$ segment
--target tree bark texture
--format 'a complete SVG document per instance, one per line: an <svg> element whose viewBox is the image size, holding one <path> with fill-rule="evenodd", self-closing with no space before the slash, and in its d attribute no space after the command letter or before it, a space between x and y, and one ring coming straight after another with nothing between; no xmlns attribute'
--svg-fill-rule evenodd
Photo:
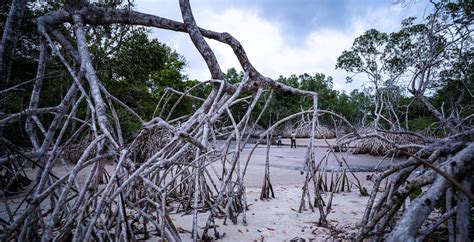
<svg viewBox="0 0 474 242"><path fill-rule="evenodd" d="M183 23L135 11L101 7L81 1L66 8L46 13L37 20L41 41L37 76L34 82L29 106L21 112L0 117L0 128L17 121L24 115L27 119L25 130L29 133L33 149L30 153L18 151L15 156L0 157L0 165L21 161L31 162L39 166L35 180L35 185L17 210L2 227L1 241L12 239L71 240L75 241L106 240L131 241L144 238L153 233L168 241L181 241L180 234L167 212L171 203L177 204L176 212L192 213L193 221L191 232L194 240L222 238L217 231L216 218L223 217L235 223L247 223L246 212L248 208L244 184L246 171L252 155L261 141L266 137L268 152L275 128L294 118L307 114L311 123L311 138L304 161L308 168L301 204L307 199L311 208L317 207L320 225L330 228L330 216L331 198L328 204L322 199L323 185L321 170L323 159L318 163L315 159L315 134L319 126L318 116L328 115L341 120L351 132L337 142L341 146L359 139L374 137L390 144L396 150L413 149L417 151L407 161L374 176L374 185L357 239L388 236L394 240L415 240L427 234L420 233L422 225L433 210L433 206L448 187L456 189L458 204L456 208L456 229L466 231L466 219L465 212L469 210L471 194L451 181L464 181L463 187L472 184L467 175L473 170L473 129L451 136L433 143L400 145L378 134L361 134L343 117L333 112L319 109L317 93L291 87L262 75L253 67L240 43L228 33L221 33L199 27L194 19L189 0L179 0ZM147 121L108 91L99 78L93 65L87 40L86 28L113 24L124 24L151 27L187 33L209 68L212 89L206 98L191 96L190 90L183 92L168 89L157 105L157 116ZM278 92L309 97L314 101L311 109L290 115L274 123L261 135L243 165L241 154L249 138L250 117L266 91ZM48 57L47 43L73 80L61 102L52 107L38 107L43 86L45 62ZM214 53L207 43L208 39L219 41L231 47L245 73L241 81L235 84L227 83ZM15 46L15 30L19 25L26 0L14 0L5 28L0 55L2 80L8 77L5 67ZM124 141L117 109L118 105L128 111L143 125L131 142ZM178 103L185 98L191 98L202 105L194 111L178 119L169 120L179 104L174 104L168 114L164 110L173 95L179 95ZM83 141L80 156L71 160L75 165L62 176L55 175L53 168L67 157L70 145L77 140ZM270 180L271 160L267 157L262 198L274 197ZM410 204L399 220L395 218L408 196L417 188L426 188L424 192ZM69 126L77 110L83 103L87 110L81 127ZM243 102L248 102L245 113L239 121L231 109ZM382 196L377 196L381 182L388 177L391 178L389 188ZM342 175L337 176L333 191L337 191L340 180L344 188L345 171L350 167L346 164ZM219 144L216 138L224 128L228 131L224 144ZM43 129L41 114L53 113L52 118ZM205 223L198 222L202 211L209 211ZM448 219L455 212L453 207L438 220ZM270 93L256 122L261 118L271 98ZM417 167L423 172L406 183ZM223 167L220 175L212 166L219 162ZM62 31L64 27L72 27L71 37ZM397 225L386 235L387 229L393 221ZM79 172L85 173L85 180L78 181ZM222 119L232 124L222 128ZM104 170L106 165L112 166L110 174ZM465 239L467 234L461 233L456 238ZM422 167L423 161L430 162L431 166ZM364 188L359 184L360 193L365 195ZM211 228L214 232L213 238L209 233ZM253 93L241 99L248 92Z"/></svg>

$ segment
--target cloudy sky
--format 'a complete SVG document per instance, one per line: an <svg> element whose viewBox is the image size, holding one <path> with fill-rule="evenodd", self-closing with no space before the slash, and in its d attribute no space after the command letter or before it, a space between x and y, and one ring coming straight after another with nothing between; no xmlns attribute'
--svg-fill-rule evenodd
<svg viewBox="0 0 474 242"><path fill-rule="evenodd" d="M334 89L350 91L361 87L364 83L364 76L357 77L353 83L347 84L344 79L349 74L341 70L335 70L336 59L342 51L350 48L354 39L368 29L373 28L387 32L398 30L401 20L410 16L423 17L428 6L428 1L416 0L408 7L394 4L394 0L208 0L191 0L191 5L197 24L201 27L220 32L228 32L240 41L247 53L251 62L263 75L276 78L281 75L286 76L305 73L312 74L319 72L334 77ZM206 80L210 78L210 74L203 60L193 45L187 34L161 30L153 30L151 35L170 46L185 57L187 61L186 73L191 79ZM136 6L138 11L144 12L175 20L182 21L178 0L135 0ZM210 40L209 44L214 51L223 70L234 67L240 70L238 62L229 46Z"/></svg>

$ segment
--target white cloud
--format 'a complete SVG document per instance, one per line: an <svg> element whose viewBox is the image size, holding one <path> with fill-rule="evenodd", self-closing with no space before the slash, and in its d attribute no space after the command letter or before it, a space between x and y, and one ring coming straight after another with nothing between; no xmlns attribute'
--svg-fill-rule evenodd
<svg viewBox="0 0 474 242"><path fill-rule="evenodd" d="M235 8L220 9L210 8L201 2L193 7L195 17L199 26L216 31L228 32L238 39L245 49L250 60L261 73L272 78L276 78L280 75L286 76L305 73L312 74L319 72L332 76L334 80L334 89L350 91L363 85L364 76L359 76L354 83L346 84L345 79L348 73L335 69L336 60L343 50L349 49L354 39L368 29L375 28L385 32L394 31L399 27L401 19L415 14L416 9L405 9L392 5L376 8L368 8L358 15L346 16L352 18L350 26L343 29L326 28L308 29L307 36L302 36L298 44L290 44L282 26L282 22L270 21L262 17L256 9L244 8ZM211 77L203 60L186 34L160 30L154 32L157 37L185 56L188 61L188 67L186 72L190 78L205 80ZM171 4L167 1L160 3L138 5L138 10L177 20L181 20L178 4ZM213 41L208 41L214 51L223 71L231 67L241 68L236 58L229 46Z"/></svg>

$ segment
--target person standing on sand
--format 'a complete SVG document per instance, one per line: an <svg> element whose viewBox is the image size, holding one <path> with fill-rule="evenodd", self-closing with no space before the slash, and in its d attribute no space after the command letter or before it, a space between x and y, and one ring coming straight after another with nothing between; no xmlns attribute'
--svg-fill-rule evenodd
<svg viewBox="0 0 474 242"><path fill-rule="evenodd" d="M296 147L296 133L293 131L291 134L291 147L289 148L293 148L293 145L295 149Z"/></svg>
<svg viewBox="0 0 474 242"><path fill-rule="evenodd" d="M282 136L280 133L277 137L277 145L279 148L282 144Z"/></svg>

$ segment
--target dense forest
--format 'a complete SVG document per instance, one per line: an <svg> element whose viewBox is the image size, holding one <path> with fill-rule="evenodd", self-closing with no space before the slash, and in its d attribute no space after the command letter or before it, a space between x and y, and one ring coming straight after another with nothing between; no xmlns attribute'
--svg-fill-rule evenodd
<svg viewBox="0 0 474 242"><path fill-rule="evenodd" d="M208 230L215 230L215 219L222 214L232 220L245 215L247 204L243 182L246 166L239 156L247 142L270 145L279 133L286 137L296 130L298 137L310 139L305 161L310 166L308 178L319 214L319 225L329 227L323 207L329 205L320 196L313 142L317 138L337 138L337 144L331 148L334 152L356 147L351 152L402 157L405 163L374 175L374 189L363 192L370 197L357 239L384 238L401 241L423 239L434 231L445 221L449 221L449 230L458 236L448 240L468 241L472 222L474 131L474 52L473 37L474 3L470 1L434 1L425 19L409 18L400 23L399 30L389 34L371 28L355 39L350 49L341 53L334 67L348 72L347 83L357 76L366 80L365 85L348 93L334 89L332 77L314 70L273 79L264 76L253 67L241 44L229 34L200 28L193 17L189 0L180 0L183 23L134 11L133 3L93 3L77 0L51 2L12 0L1 3L0 88L0 185L3 199L25 193L25 203L9 210L9 217L0 219L0 239L37 240L135 240L155 229L160 237L170 240L182 240L166 212L165 203L181 203L183 211L193 214L192 238L216 238L208 235ZM210 80L191 80L186 74L186 58L167 45L149 36L151 27L187 33L209 68ZM231 46L241 66L222 71L208 43L209 38ZM213 162L222 163L223 168L218 180L209 174L208 165ZM197 225L198 208L210 211L207 223ZM53 168L62 164L72 166L64 176L54 175ZM381 181L390 176L390 192L378 193ZM84 169L89 169L86 180L79 182L75 177ZM440 222L426 222L436 208ZM405 200L415 199L405 208ZM271 187L268 171L268 183L262 189ZM35 172L26 174L27 167ZM219 140L227 145L217 146ZM127 218L133 211L135 218Z"/></svg>
<svg viewBox="0 0 474 242"><path fill-rule="evenodd" d="M301 90L317 92L321 109L334 111L358 127L382 127L386 129L421 131L434 135L447 135L446 127L440 121L459 127L461 119L466 126L472 124L473 102L472 57L474 53L470 44L470 32L449 36L445 33L438 33L436 47L424 35L428 31L441 31L449 25L444 18L451 17L459 31L470 31L466 14L471 12L468 2L459 6L452 3L445 6L434 20L440 29L430 30L412 18L403 21L399 32L385 33L372 29L355 39L351 49L340 54L336 67L357 75L363 75L367 80L367 86L348 92L333 90L333 78L322 73L292 75L288 77L280 76L276 81ZM92 63L104 85L117 98L133 109L146 121L157 115L155 108L158 101L174 90L184 92L203 80L190 80L185 74L186 61L184 57L156 39L148 37L146 28L120 25L116 24L98 28L91 28L87 33ZM27 5L10 69L6 74L8 78L2 93L5 113L18 113L31 102L29 96L35 76L40 48L39 37L36 33L35 19L46 12L59 8L60 4L50 4ZM58 58L47 58L45 65L45 89L49 95L41 98L40 106L52 106L64 96L71 79ZM260 120L260 125L267 127L271 119L278 120L289 115L312 107L312 102L307 98L284 93L275 93L264 116ZM130 113L118 107L118 112L124 131L128 139L141 128ZM28 136L20 122L6 130L6 138L19 144L30 145ZM168 118L180 117L192 111L194 102L185 98ZM232 84L239 83L245 73L232 68L224 72L224 80ZM193 89L190 94L202 98L207 96L212 89L209 83ZM415 57L420 48L435 48L426 52L440 51L433 56L420 56L410 60L408 56ZM417 69L421 65L432 65L428 73L417 74L426 71ZM165 109L160 111L161 116L167 114L173 105L165 105ZM83 117L87 108L79 107L76 115ZM246 107L240 106L242 110L235 110L239 120ZM169 103L174 103L178 97L170 97ZM8 15L4 14L0 22L4 23ZM7 10L9 6L6 1L2 7ZM256 114L263 107L256 106ZM426 78L418 75L431 75ZM352 81L349 75L346 82ZM333 124L327 119L327 125ZM434 58L426 60L420 58Z"/></svg>

